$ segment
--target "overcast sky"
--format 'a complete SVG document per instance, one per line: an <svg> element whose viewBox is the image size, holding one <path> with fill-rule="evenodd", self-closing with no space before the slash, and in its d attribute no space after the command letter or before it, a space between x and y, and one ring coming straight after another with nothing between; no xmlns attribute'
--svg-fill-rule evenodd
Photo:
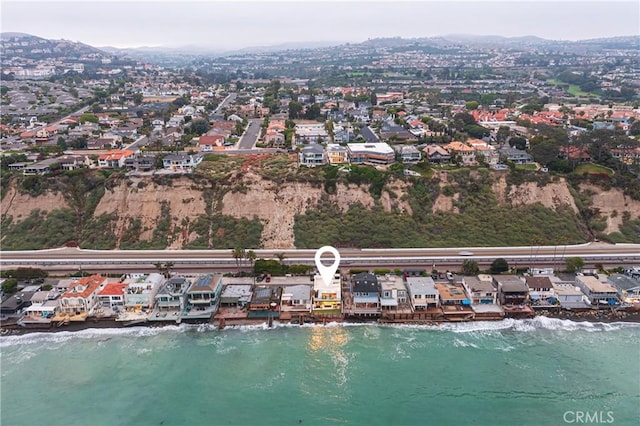
<svg viewBox="0 0 640 426"><path fill-rule="evenodd" d="M541 0L535 1L514 0L492 1L365 1L361 0L281 1L132 1L76 0L64 1L0 0L1 32L22 32L46 38L74 40L96 46L114 46L119 47L199 45L219 49L232 49L255 46L264 46L296 41L324 41L361 42L369 38L402 36L407 38L455 34L503 35L508 36L534 35L549 39L572 40L623 35L636 35L640 33L640 1Z"/></svg>

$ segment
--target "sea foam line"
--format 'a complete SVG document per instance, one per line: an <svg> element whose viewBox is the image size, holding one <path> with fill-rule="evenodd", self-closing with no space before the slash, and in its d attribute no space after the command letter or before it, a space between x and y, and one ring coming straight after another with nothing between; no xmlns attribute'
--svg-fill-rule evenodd
<svg viewBox="0 0 640 426"><path fill-rule="evenodd" d="M252 325L228 325L223 331L211 324L191 325L187 324L152 327L108 328L93 328L77 331L43 332L29 333L21 335L7 336L0 337L0 348L18 345L23 345L35 343L59 343L74 339L100 339L123 336L144 337L156 336L162 333L180 333L191 332L200 333L234 331L246 332L257 331L270 331L289 328L377 327L460 333L488 332L497 331L530 332L539 330L603 332L624 329L640 329L640 323L618 322L611 323L578 321L540 316L532 319L506 319L499 321L476 321L460 323L443 323L435 325L413 324L388 324L366 323L332 322L324 324L302 324L273 322L273 327L269 327L266 322Z"/></svg>

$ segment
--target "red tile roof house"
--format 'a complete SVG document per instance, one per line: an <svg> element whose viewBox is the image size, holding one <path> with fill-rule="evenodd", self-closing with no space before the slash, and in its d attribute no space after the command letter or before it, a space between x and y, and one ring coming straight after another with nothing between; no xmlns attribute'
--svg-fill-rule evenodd
<svg viewBox="0 0 640 426"><path fill-rule="evenodd" d="M107 284L107 278L99 275L94 275L81 278L71 284L66 292L60 298L60 313L75 315L86 314L90 314L97 305L99 300L97 294Z"/></svg>
<svg viewBox="0 0 640 426"><path fill-rule="evenodd" d="M113 309L117 307L124 307L124 293L125 289L129 285L125 283L110 283L105 286L98 294L99 302L105 307Z"/></svg>
<svg viewBox="0 0 640 426"><path fill-rule="evenodd" d="M107 152L103 154L98 157L98 166L101 168L120 168L124 167L126 159L135 157L135 153L130 150L113 150Z"/></svg>
<svg viewBox="0 0 640 426"><path fill-rule="evenodd" d="M586 147L572 146L564 146L559 148L559 158L580 162L587 162L591 161L591 157Z"/></svg>
<svg viewBox="0 0 640 426"><path fill-rule="evenodd" d="M199 137L198 146L201 152L210 152L214 151L216 147L220 147L224 145L225 139L223 135L204 135Z"/></svg>

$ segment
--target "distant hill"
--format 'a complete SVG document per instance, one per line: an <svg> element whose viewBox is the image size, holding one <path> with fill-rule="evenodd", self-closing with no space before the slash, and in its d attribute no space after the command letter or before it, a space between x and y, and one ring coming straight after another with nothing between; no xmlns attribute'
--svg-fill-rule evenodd
<svg viewBox="0 0 640 426"><path fill-rule="evenodd" d="M47 39L32 35L23 33L11 32L0 33L0 52L3 57L3 61L16 57L41 60L51 58L60 58L97 59L111 57L112 55L99 49L83 43L66 40L57 40Z"/></svg>

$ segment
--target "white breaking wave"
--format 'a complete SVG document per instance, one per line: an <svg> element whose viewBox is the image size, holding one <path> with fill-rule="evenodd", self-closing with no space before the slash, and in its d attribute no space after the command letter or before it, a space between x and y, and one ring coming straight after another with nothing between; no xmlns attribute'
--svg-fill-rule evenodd
<svg viewBox="0 0 640 426"><path fill-rule="evenodd" d="M154 336L163 333L175 333L196 332L201 333L214 332L223 333L228 330L236 330L244 332L276 330L284 328L313 328L320 327L324 328L341 327L377 327L460 333L488 332L499 331L531 332L537 330L598 332L640 328L640 323L618 322L611 323L593 322L583 322L539 316L532 319L506 319L499 321L477 321L457 323L442 323L438 325L398 324L389 324L334 322L323 324L302 324L273 322L273 327L269 327L266 322L252 325L229 325L222 331L212 324L190 325L186 324L151 327L111 328L93 328L79 331L39 332L13 336L0 336L0 348L18 345L23 345L35 343L63 343L72 339L102 339L121 336L144 337Z"/></svg>

